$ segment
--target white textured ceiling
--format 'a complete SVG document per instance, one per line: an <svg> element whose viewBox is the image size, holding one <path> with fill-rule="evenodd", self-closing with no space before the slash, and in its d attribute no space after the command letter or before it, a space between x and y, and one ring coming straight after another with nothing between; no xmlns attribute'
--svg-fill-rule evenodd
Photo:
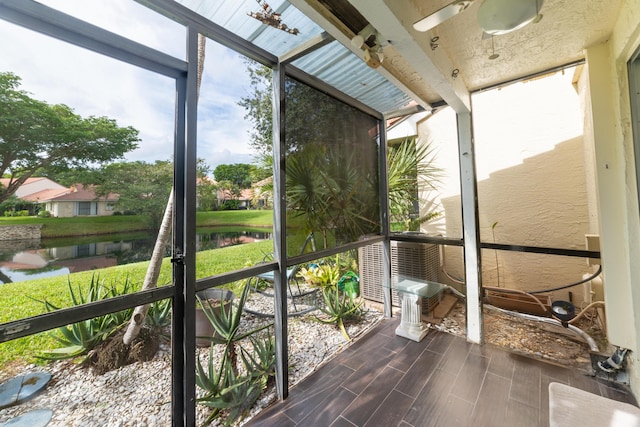
<svg viewBox="0 0 640 427"><path fill-rule="evenodd" d="M488 59L492 52L491 37L482 39L482 32L477 21L477 11L481 2L477 0L464 12L435 28L431 33L424 33L418 40L423 44L430 35L438 35L440 48L444 49L454 64L460 71L466 85L471 91L528 74L538 72L581 59L584 55L584 48L594 43L605 40L610 33L617 16L620 0L546 0L541 10L543 17L541 21L505 35L493 37L495 53L501 55L493 61ZM432 3L428 1L413 0L414 4L421 5Z"/></svg>
<svg viewBox="0 0 640 427"><path fill-rule="evenodd" d="M426 33L417 32L411 27L414 22L446 5L451 0L342 0L353 5L364 18L381 32L391 43L385 49L384 71L395 77L425 105L444 100L458 110L468 108L468 93L480 89L547 70L583 59L585 47L607 39L617 18L621 0L545 0L541 11L543 18L539 23L530 25L508 34L493 37L494 51L500 56L494 60L488 59L492 52L491 37L483 39L477 19L477 12L482 0L477 0L466 10ZM322 13L317 0L293 0L294 4L303 1ZM437 48L432 50L430 44L433 37L438 37ZM354 36L342 27L341 31L348 38ZM454 70L460 71L455 80L451 75ZM335 21L335 16L327 21Z"/></svg>

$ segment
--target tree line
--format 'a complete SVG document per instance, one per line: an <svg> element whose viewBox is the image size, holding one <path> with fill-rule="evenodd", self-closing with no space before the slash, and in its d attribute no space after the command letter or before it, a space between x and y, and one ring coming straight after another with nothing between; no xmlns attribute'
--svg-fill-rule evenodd
<svg viewBox="0 0 640 427"><path fill-rule="evenodd" d="M173 181L173 162L169 160L124 162L124 155L138 147L139 131L130 126L122 127L117 125L116 121L107 117L82 117L64 104L50 104L33 98L29 92L20 89L21 78L10 72L0 72L0 176L8 179L8 184L0 186L0 211L24 209L27 204L16 197L15 193L30 177L46 177L67 187L77 184L95 185L98 197L116 193L119 197L116 207L119 211L149 216L152 229L159 227ZM243 189L250 188L253 183L270 176L271 170L248 164L221 164L213 170L200 158L197 165L199 207L208 210L223 207L233 207L232 201L238 199ZM218 206L218 194L221 190L231 201L225 206Z"/></svg>

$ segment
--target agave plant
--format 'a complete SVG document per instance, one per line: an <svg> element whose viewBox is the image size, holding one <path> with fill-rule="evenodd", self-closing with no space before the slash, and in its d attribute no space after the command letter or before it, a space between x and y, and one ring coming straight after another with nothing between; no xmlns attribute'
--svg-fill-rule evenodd
<svg viewBox="0 0 640 427"><path fill-rule="evenodd" d="M326 317L322 317L316 316L316 320L329 324L335 324L341 331L349 342L351 339L346 330L344 323L347 320L354 320L360 318L364 313L362 309L362 302L351 298L342 292L336 286L322 289L325 306L319 308Z"/></svg>
<svg viewBox="0 0 640 427"><path fill-rule="evenodd" d="M51 334L52 337L64 347L45 351L39 356L44 359L55 360L75 357L85 354L112 335L116 330L128 321L132 313L132 308L118 312L111 313L58 328L58 334ZM99 278L99 276L93 275L85 292L79 284L75 289L69 280L68 285L70 298L74 306L95 302L131 292L132 285L127 277L121 289L116 286L107 287ZM43 303L48 313L61 308L45 300L32 299Z"/></svg>
<svg viewBox="0 0 640 427"><path fill-rule="evenodd" d="M170 334L166 332L171 325L171 320L172 308L171 299L167 299L165 300L156 301L150 306L145 320L148 326L159 334L160 338L166 341L170 341Z"/></svg>
<svg viewBox="0 0 640 427"><path fill-rule="evenodd" d="M258 332L271 327L272 323L245 333L239 333L242 312L250 287L246 282L236 305L229 303L226 309L217 310L209 300L199 300L204 312L215 330L214 336L208 338L211 342L208 361L204 366L198 358L196 365L196 385L204 391L204 395L198 398L198 402L213 409L207 421L208 422L225 414L227 421L235 420L243 415L255 402L266 385L269 378L273 376L275 371L275 343L270 334L263 339L253 336ZM251 341L252 349L251 353L241 347L240 359L243 365L245 374L239 374L236 343L247 338ZM216 367L214 355L215 345L224 346L221 363Z"/></svg>
<svg viewBox="0 0 640 427"><path fill-rule="evenodd" d="M267 333L266 337L259 337L249 336L252 346L251 352L241 348L241 357L246 371L251 373L253 377L268 379L275 376L275 339L271 334Z"/></svg>

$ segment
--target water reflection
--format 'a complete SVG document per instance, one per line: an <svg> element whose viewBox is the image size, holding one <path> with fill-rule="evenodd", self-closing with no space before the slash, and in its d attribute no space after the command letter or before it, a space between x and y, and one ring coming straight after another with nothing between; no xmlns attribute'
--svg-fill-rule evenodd
<svg viewBox="0 0 640 427"><path fill-rule="evenodd" d="M0 242L0 283L9 283L68 274L83 271L93 270L149 260L155 244L156 235L134 233L123 236L87 236L79 238L48 239L41 242L27 241ZM271 239L271 230L236 230L230 231L211 228L198 229L196 247L198 252L228 246L255 242ZM170 256L171 248L167 245L165 256Z"/></svg>

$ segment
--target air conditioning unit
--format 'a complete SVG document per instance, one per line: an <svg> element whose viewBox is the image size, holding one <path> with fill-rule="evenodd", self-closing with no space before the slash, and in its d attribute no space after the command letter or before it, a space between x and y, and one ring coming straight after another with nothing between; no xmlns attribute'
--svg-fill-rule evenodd
<svg viewBox="0 0 640 427"><path fill-rule="evenodd" d="M438 281L440 265L439 246L435 244L391 241L391 278L392 286L398 283L398 281L406 278L421 280ZM383 243L379 242L359 249L359 262L360 288L363 298L382 303L384 290L382 286L383 280ZM439 301L439 296L429 299L423 299L423 312L430 312ZM392 290L392 305L400 307L400 299L396 292Z"/></svg>

